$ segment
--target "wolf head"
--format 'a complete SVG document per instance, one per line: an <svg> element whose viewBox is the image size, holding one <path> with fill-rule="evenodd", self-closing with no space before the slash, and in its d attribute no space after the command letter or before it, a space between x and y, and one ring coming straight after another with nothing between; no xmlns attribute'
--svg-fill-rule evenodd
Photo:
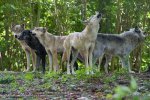
<svg viewBox="0 0 150 100"><path fill-rule="evenodd" d="M102 18L102 14L98 12L96 12L95 15L91 16L87 21L86 19L83 23L86 25L91 26L95 27L94 26L99 24L99 23Z"/></svg>
<svg viewBox="0 0 150 100"><path fill-rule="evenodd" d="M20 40L24 40L31 41L31 40L33 36L31 31L29 30L23 30L25 31L21 32L20 36L17 38Z"/></svg>
<svg viewBox="0 0 150 100"><path fill-rule="evenodd" d="M36 27L32 30L32 34L37 36L38 37L44 35L47 31L48 30L44 27Z"/></svg>
<svg viewBox="0 0 150 100"><path fill-rule="evenodd" d="M136 27L129 30L129 32L131 32L135 35L137 35L139 40L144 40L145 36L144 34L145 34L144 30L143 32L141 28L140 30L140 28L136 26Z"/></svg>
<svg viewBox="0 0 150 100"><path fill-rule="evenodd" d="M24 24L18 25L12 24L11 26L11 30L13 33L16 39L20 34L25 28L25 25Z"/></svg>

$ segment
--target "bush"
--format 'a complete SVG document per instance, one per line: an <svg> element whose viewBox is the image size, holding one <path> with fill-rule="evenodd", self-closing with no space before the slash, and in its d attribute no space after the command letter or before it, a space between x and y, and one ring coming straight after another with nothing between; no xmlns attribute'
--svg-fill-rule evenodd
<svg viewBox="0 0 150 100"><path fill-rule="evenodd" d="M7 75L5 76L1 76L0 79L0 84L8 84L14 81L15 79L16 78L12 75Z"/></svg>

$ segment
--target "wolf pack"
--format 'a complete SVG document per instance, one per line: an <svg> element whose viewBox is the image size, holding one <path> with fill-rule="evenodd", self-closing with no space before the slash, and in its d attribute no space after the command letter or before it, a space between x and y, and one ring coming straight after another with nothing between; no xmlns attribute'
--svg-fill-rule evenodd
<svg viewBox="0 0 150 100"><path fill-rule="evenodd" d="M85 64L86 74L94 74L94 73L93 69L97 68L99 70L101 65L102 59L104 56L106 59L106 63L105 61L104 67L105 73L108 73L108 65L111 60L113 56L117 56L120 59L122 67L126 68L130 74L135 72L131 70L131 68L129 60L130 53L140 44L144 41L145 37L145 32L140 29L140 28L136 26L133 28L131 28L127 31L125 31L119 34L98 33L100 27L100 23L102 18L102 14L100 12L96 12L95 15L93 15L88 19L82 22L85 24L85 28L80 32L74 32L64 36L58 36L48 32L47 28L45 27L35 27L34 29L30 30L26 30L24 24L19 25L17 24L12 24L11 27L11 31L13 32L14 36L18 41L22 47L22 48L25 52L27 60L27 66L25 70L23 71L30 71L30 66L31 62L30 55L32 55L32 61L33 71L36 71L42 64L42 71L44 74L46 70L45 66L47 66L46 63L46 56L48 56L49 66L48 68L51 73L52 71L57 72L62 71L62 70L64 66L67 70L66 74L76 74L75 69L78 69L77 63L77 59L82 59L81 62ZM61 55L61 59L59 62L58 58L58 55ZM95 65L97 61L99 62L97 66L96 68Z"/></svg>

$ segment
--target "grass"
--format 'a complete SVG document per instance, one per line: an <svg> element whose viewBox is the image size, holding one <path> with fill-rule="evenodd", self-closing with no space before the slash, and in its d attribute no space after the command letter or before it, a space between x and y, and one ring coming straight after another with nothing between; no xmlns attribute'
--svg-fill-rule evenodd
<svg viewBox="0 0 150 100"><path fill-rule="evenodd" d="M3 76L4 75L0 76L0 84L8 84L14 81L15 79L16 78L12 75L7 75Z"/></svg>
<svg viewBox="0 0 150 100"><path fill-rule="evenodd" d="M25 95L29 95L30 99L32 97L38 97L36 96L40 94L40 98L54 99L51 97L59 97L58 95L60 92L61 97L68 98L74 100L74 95L81 97L86 94L89 99L93 99L90 95L94 96L98 98L100 97L107 98L113 98L113 94L114 94L116 89L119 84L118 82L122 80L127 81L125 87L131 89L130 82L130 76L127 71L126 71L122 69L119 71L114 71L114 72L110 74L106 74L103 72L99 72L95 71L95 74L91 75L86 75L85 69L81 69L81 70L76 71L76 75L69 75L60 73L48 72L44 75L41 73L36 72L34 73L29 72L25 73L19 72L21 73L11 73L7 72L3 73L4 72L0 73L0 95L8 96L11 97L11 95L16 95L16 94L21 96ZM143 78L142 85L149 90L150 85L148 84L150 81L146 79L144 80ZM143 95L145 96L150 95L150 93L149 92L145 92L144 88L140 93L139 95ZM136 77L137 80L141 80L137 75ZM118 93L121 93L121 88L118 89L120 89ZM133 88L136 85L132 85ZM134 82L131 84L135 84ZM147 99L142 99L145 100Z"/></svg>

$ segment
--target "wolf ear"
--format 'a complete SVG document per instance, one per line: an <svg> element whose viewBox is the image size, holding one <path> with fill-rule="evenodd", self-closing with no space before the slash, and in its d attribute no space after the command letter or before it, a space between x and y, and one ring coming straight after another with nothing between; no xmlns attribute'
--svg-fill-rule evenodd
<svg viewBox="0 0 150 100"><path fill-rule="evenodd" d="M97 11L95 11L95 14L99 14L99 12Z"/></svg>
<svg viewBox="0 0 150 100"><path fill-rule="evenodd" d="M11 28L12 28L16 25L14 23L11 23Z"/></svg>
<svg viewBox="0 0 150 100"><path fill-rule="evenodd" d="M47 28L45 27L43 27L43 32L44 34L47 30Z"/></svg>
<svg viewBox="0 0 150 100"><path fill-rule="evenodd" d="M140 33L142 31L140 31L138 26L135 26L135 32Z"/></svg>
<svg viewBox="0 0 150 100"><path fill-rule="evenodd" d="M25 28L25 24L21 24L21 26L24 30Z"/></svg>
<svg viewBox="0 0 150 100"><path fill-rule="evenodd" d="M85 26L86 25L89 23L89 20L86 20L82 22Z"/></svg>

